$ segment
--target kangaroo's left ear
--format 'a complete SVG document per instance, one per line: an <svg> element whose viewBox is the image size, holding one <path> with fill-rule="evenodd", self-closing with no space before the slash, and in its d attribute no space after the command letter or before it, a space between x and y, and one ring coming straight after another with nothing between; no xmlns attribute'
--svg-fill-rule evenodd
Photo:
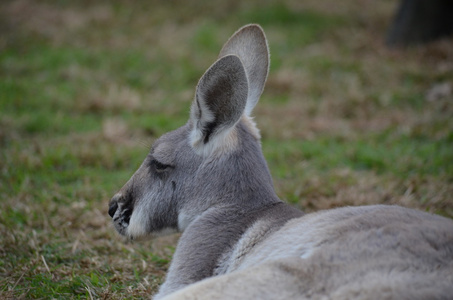
<svg viewBox="0 0 453 300"><path fill-rule="evenodd" d="M269 51L267 39L262 28L256 24L249 24L239 29L225 44L220 52L219 57L232 54L238 56L244 65L249 84L248 98L245 111L245 115L249 116L256 105L263 91L268 74L269 68Z"/></svg>
<svg viewBox="0 0 453 300"><path fill-rule="evenodd" d="M240 119L244 111L247 102L248 88L247 76L241 60L236 55L228 55L219 59L207 70L198 83L195 98L192 104L190 121L192 124L192 130L190 134L190 142L195 151L202 155L209 155L214 151L220 149L228 149L235 146L236 140L236 136L234 130L235 126Z"/></svg>

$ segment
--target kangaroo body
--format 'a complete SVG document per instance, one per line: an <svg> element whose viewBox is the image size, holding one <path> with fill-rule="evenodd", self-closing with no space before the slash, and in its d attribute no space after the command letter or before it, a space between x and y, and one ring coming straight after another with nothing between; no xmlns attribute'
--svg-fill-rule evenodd
<svg viewBox="0 0 453 300"><path fill-rule="evenodd" d="M209 278L170 295L167 299L380 299L451 299L453 295L452 225L450 220L425 213L396 206L377 205L361 207L348 207L312 213L289 221L279 229L268 234L266 223L259 221L246 232L229 253L227 268L223 269L224 275Z"/></svg>
<svg viewBox="0 0 453 300"><path fill-rule="evenodd" d="M258 25L248 25L237 31L223 47L217 60L205 73L198 84L188 124L163 136L157 140L141 166L128 182L111 200L109 211L118 232L131 238L138 238L168 229L176 229L183 232L177 247L165 281L155 299L432 299L453 299L453 221L436 215L400 207L382 205L338 208L306 215L281 201L274 192L272 179L261 150L259 132L250 115L262 92L268 73L269 55L266 37Z"/></svg>

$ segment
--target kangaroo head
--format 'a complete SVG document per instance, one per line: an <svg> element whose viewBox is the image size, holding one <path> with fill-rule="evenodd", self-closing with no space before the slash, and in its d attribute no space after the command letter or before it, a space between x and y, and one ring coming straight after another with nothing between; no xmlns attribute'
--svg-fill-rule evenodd
<svg viewBox="0 0 453 300"><path fill-rule="evenodd" d="M182 231L194 220L205 211L213 207L226 205L255 206L266 199L266 194L274 195L271 178L261 151L258 131L250 117L250 113L258 101L264 87L268 72L269 60L267 41L261 28L256 25L248 25L237 31L222 48L218 59L205 73L199 81L191 108L190 118L186 125L159 138L155 143L140 167L131 178L112 199L109 206L109 213L118 232L131 238L138 238L167 229L178 229Z"/></svg>

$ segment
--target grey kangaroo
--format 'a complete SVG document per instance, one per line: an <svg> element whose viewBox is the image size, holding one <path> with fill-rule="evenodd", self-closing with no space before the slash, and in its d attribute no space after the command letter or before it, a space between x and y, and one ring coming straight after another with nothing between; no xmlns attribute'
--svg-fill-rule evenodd
<svg viewBox="0 0 453 300"><path fill-rule="evenodd" d="M304 215L301 211L282 202L275 193L271 176L261 150L259 131L250 115L262 93L269 69L269 54L267 41L263 31L258 25L248 25L238 30L224 45L216 62L207 70L198 83L187 124L162 136L155 142L141 166L109 203L109 212L117 232L132 239L148 236L171 229L183 232L178 244L165 281L153 299L453 299L453 221L437 215L396 206L378 205L332 209Z"/></svg>

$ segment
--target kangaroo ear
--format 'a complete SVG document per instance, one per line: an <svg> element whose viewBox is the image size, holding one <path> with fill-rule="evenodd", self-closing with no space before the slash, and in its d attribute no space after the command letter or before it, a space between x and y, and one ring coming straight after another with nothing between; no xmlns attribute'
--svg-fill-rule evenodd
<svg viewBox="0 0 453 300"><path fill-rule="evenodd" d="M240 119L244 111L246 105L248 92L248 85L246 73L241 60L236 55L229 55L223 57L218 60L207 70L198 83L195 98L191 108L191 116L192 130L190 136L190 141L193 148L200 154L207 155L216 149L224 149L235 144L235 138L234 129L236 124Z"/></svg>
<svg viewBox="0 0 453 300"><path fill-rule="evenodd" d="M250 116L251 112L257 103L263 91L269 69L269 53L268 44L264 32L260 26L255 24L250 24L239 29L227 42L223 47L219 55L221 57L232 54L238 56L244 65L249 84L248 98L245 110L246 115Z"/></svg>

